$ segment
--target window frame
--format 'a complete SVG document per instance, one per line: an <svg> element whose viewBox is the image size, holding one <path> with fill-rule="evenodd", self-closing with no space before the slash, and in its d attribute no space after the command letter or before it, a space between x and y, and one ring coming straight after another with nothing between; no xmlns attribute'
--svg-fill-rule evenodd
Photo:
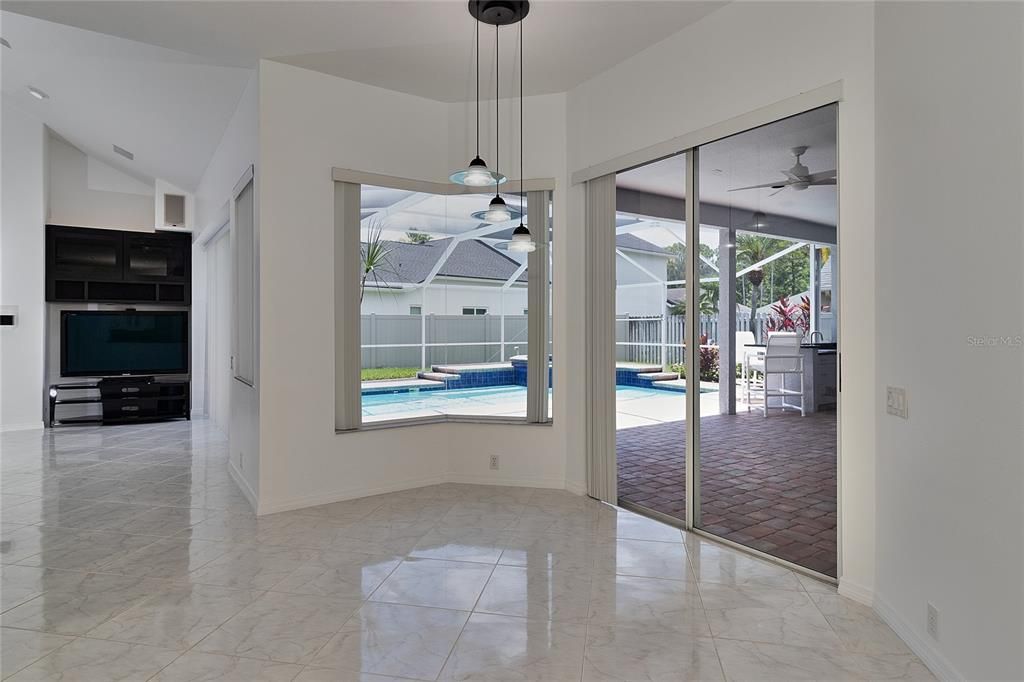
<svg viewBox="0 0 1024 682"><path fill-rule="evenodd" d="M360 190L365 185L448 196L468 194L486 195L487 191L458 185L397 177L333 167L332 174L335 190L335 342L335 432L346 433L444 422L535 425L550 425L553 421L549 408L550 396L549 363L536 363L528 368L527 417L443 414L363 423L361 404L361 332L358 282L361 268ZM552 292L555 285L550 276L550 254L556 184L553 178L523 179L521 188L528 194L539 193L544 199L535 203L537 213L529 215L544 228L533 232L539 248L529 256L531 265L527 272L535 271L540 274L531 278L529 282L544 281L543 293L531 296L531 304L527 310L529 338L550 338ZM536 389L537 383L543 383L543 390ZM520 184L518 179L508 187Z"/></svg>

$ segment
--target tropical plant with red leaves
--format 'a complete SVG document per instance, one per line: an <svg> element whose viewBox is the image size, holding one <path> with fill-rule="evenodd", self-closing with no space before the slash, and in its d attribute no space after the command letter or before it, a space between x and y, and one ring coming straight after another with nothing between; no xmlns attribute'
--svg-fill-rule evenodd
<svg viewBox="0 0 1024 682"><path fill-rule="evenodd" d="M809 297L805 295L801 299L799 303L791 303L788 297L781 297L778 302L772 305L770 309L770 316L765 322L765 332L772 332L778 331L799 332L804 335L808 333L810 326L810 319L811 305Z"/></svg>

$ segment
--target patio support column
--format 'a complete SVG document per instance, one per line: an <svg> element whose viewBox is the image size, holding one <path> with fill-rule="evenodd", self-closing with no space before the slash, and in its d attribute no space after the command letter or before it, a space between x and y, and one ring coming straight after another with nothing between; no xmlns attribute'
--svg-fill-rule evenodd
<svg viewBox="0 0 1024 682"><path fill-rule="evenodd" d="M527 193L527 221L531 229L537 248L527 256L527 328L527 421L535 423L548 422L548 406L549 366L547 348L550 302L548 287L549 283L549 260L548 191L533 191ZM515 278L521 274L518 269Z"/></svg>
<svg viewBox="0 0 1024 682"><path fill-rule="evenodd" d="M421 289L420 327L421 341L420 347L421 365L421 370L427 370L426 357L426 326L427 304L427 285L425 284Z"/></svg>
<svg viewBox="0 0 1024 682"><path fill-rule="evenodd" d="M668 364L668 323L669 317L668 313L667 292L667 282L663 281L659 289L661 312L661 356L660 360L663 372L667 368Z"/></svg>
<svg viewBox="0 0 1024 682"><path fill-rule="evenodd" d="M360 224L361 186L355 183L334 182L334 227L335 371L335 429L340 430L358 429L361 424L361 404L360 279L361 261Z"/></svg>
<svg viewBox="0 0 1024 682"><path fill-rule="evenodd" d="M724 247L723 245L735 245L736 234L735 228L719 228L719 254L718 259L719 271L718 330L719 362L719 410L721 414L736 414L736 390L735 367L737 362L735 338L736 326L736 300L735 296L736 278L736 247Z"/></svg>
<svg viewBox="0 0 1024 682"><path fill-rule="evenodd" d="M499 341L500 347L499 362L505 362L505 349L506 345L505 326L505 294L506 290L503 286L499 292L499 308L500 314L499 321L500 325L499 334Z"/></svg>
<svg viewBox="0 0 1024 682"><path fill-rule="evenodd" d="M819 252L814 243L810 243L809 246L810 297L810 314L808 336L814 331L820 331L819 324L820 296L821 286L819 272Z"/></svg>
<svg viewBox="0 0 1024 682"><path fill-rule="evenodd" d="M587 492L591 497L613 504L617 502L617 477L615 433L615 308L616 266L615 257L616 221L615 217L616 199L615 177L613 173L587 181L586 196L584 286L585 298L584 305L586 340L581 349L584 355L585 436L587 467Z"/></svg>

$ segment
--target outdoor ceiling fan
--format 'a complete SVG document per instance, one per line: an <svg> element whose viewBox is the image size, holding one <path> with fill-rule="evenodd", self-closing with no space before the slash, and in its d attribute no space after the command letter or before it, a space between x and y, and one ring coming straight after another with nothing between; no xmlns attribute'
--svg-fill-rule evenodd
<svg viewBox="0 0 1024 682"><path fill-rule="evenodd" d="M795 158L795 163L790 169L779 171L786 176L786 180L744 187L730 189L729 192L755 189L770 188L777 190L770 197L788 187L798 191L806 190L809 186L830 185L835 185L837 172L835 169L811 174L809 170L801 161L801 156L808 150L809 146L797 146L790 149Z"/></svg>

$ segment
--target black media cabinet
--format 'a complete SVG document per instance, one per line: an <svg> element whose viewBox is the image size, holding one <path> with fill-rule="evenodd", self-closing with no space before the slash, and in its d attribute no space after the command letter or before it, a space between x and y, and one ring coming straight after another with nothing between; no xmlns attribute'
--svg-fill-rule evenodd
<svg viewBox="0 0 1024 682"><path fill-rule="evenodd" d="M158 378L149 376L106 378L87 382L54 384L49 387L49 427L61 424L116 424L184 418L190 420L190 382L188 378ZM56 419L56 410L59 405L101 404L102 415L80 416ZM75 391L75 397L60 397L66 391ZM88 391L91 395L79 397L81 391Z"/></svg>

